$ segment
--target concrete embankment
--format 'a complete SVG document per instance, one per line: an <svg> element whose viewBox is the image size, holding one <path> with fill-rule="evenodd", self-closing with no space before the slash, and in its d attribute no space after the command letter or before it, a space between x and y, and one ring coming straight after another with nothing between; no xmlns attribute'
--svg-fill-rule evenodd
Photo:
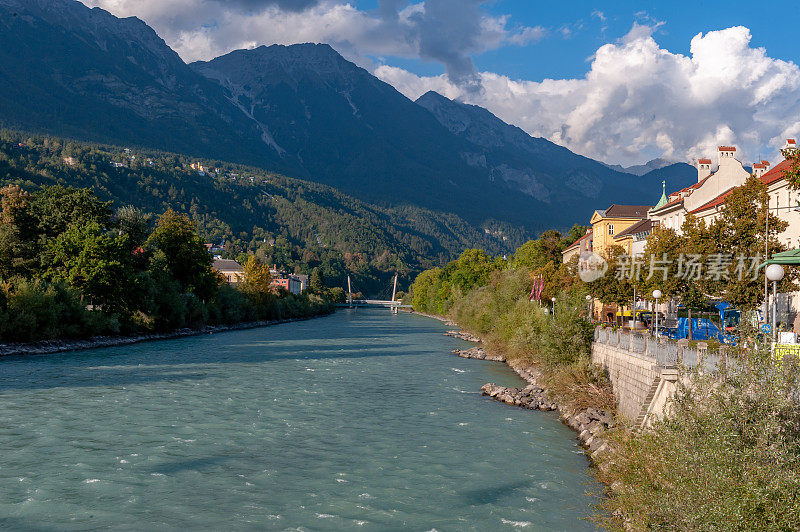
<svg viewBox="0 0 800 532"><path fill-rule="evenodd" d="M324 315L290 319L250 322L225 326L209 326L198 329L182 329L166 333L158 333L128 336L106 336L94 337L83 340L56 340L27 343L12 343L0 344L0 356L50 354L98 348L128 345L136 343L160 340L175 339L192 336L263 327L296 321L302 321L324 316Z"/></svg>

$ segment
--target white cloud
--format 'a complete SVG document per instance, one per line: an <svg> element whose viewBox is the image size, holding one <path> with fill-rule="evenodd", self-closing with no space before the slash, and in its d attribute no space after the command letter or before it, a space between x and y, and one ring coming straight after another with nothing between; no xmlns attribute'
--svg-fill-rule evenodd
<svg viewBox="0 0 800 532"><path fill-rule="evenodd" d="M582 154L605 161L625 164L638 163L657 156L678 160L714 155L718 144L737 144L746 162L761 156L776 158L783 139L800 134L800 69L793 63L770 58L764 49L750 47L751 31L741 26L696 35L692 40L688 57L659 47L652 36L653 27L635 24L631 32L618 42L600 47L593 57L589 72L581 79L545 80L539 82L516 80L491 72L480 73L483 92L467 93L443 76L421 77L393 67L378 67L374 73L413 99L430 89L448 96L486 107L507 122L520 126L532 135L544 137Z"/></svg>

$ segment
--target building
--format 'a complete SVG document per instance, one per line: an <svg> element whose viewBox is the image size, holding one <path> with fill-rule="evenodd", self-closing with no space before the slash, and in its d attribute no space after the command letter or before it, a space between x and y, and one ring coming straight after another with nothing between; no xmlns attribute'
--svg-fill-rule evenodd
<svg viewBox="0 0 800 532"><path fill-rule="evenodd" d="M270 284L275 290L283 289L291 293L299 295L302 291L301 281L293 275L286 274L281 272L278 272L273 274L272 280Z"/></svg>
<svg viewBox="0 0 800 532"><path fill-rule="evenodd" d="M753 165L753 175L757 177L768 187L770 213L788 223L788 228L778 235L779 242L789 248L800 247L800 212L798 212L798 201L800 201L800 194L792 189L785 177L785 173L790 165L786 160L782 161L772 168L769 162L764 160ZM724 205L734 189L732 188L690 211L694 215L709 224L718 218ZM796 145L794 139L788 139L783 147L783 150L794 150Z"/></svg>
<svg viewBox="0 0 800 532"><path fill-rule="evenodd" d="M293 276L299 280L301 284L300 286L301 292L304 291L309 288L309 275L303 274L296 274Z"/></svg>
<svg viewBox="0 0 800 532"><path fill-rule="evenodd" d="M614 236L615 245L622 247L627 255L632 256L644 254L648 236L650 235L654 226L655 222L649 219L643 219Z"/></svg>
<svg viewBox="0 0 800 532"><path fill-rule="evenodd" d="M592 251L592 231L590 228L586 234L581 237L563 251L562 252L562 261L567 264L574 257L580 257L581 254Z"/></svg>
<svg viewBox="0 0 800 532"><path fill-rule="evenodd" d="M699 159L696 164L698 172L698 179L697 183L673 193L666 197L666 203L661 202L649 210L647 217L656 222L659 226L674 230L680 235L687 214L691 212L696 213L698 209L704 208L721 196L736 187L743 185L750 175L744 168L741 162L735 158L736 148L731 146L718 146L718 167L716 171L712 171L712 161L708 159ZM768 163L763 160L761 164Z"/></svg>
<svg viewBox="0 0 800 532"><path fill-rule="evenodd" d="M606 257L610 248L618 243L614 240L615 236L646 218L651 206L611 205L608 209L595 211L591 219L592 233L592 243L593 251L602 256Z"/></svg>
<svg viewBox="0 0 800 532"><path fill-rule="evenodd" d="M241 265L236 260L222 259L215 259L212 264L213 269L221 274L225 278L227 283L234 285L236 285L244 279L244 271Z"/></svg>

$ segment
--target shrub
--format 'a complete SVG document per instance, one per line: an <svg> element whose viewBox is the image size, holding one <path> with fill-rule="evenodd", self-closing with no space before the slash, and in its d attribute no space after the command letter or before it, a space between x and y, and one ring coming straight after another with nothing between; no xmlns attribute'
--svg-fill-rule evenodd
<svg viewBox="0 0 800 532"><path fill-rule="evenodd" d="M80 300L80 296L62 283L50 283L40 280L36 281L18 280L7 285L5 289L5 299L0 319L0 335L4 341L31 341L44 339L71 338L118 333L120 324L116 316L105 314L98 310L88 310Z"/></svg>
<svg viewBox="0 0 800 532"><path fill-rule="evenodd" d="M743 360L722 377L687 373L677 394L669 417L654 424L653 429L637 435L617 434L616 449L602 478L617 488L603 504L604 523L611 526L623 526L615 514L628 516L628 526L637 529L704 530L800 530L800 415L796 396L798 383L796 367L789 364L777 364L763 352Z"/></svg>

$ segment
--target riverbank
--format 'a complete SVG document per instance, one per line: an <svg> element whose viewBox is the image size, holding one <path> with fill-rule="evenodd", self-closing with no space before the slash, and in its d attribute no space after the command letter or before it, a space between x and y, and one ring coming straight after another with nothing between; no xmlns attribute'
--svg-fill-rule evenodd
<svg viewBox="0 0 800 532"><path fill-rule="evenodd" d="M500 362L504 363L526 382L527 386L520 388L513 388L498 386L493 383L488 383L481 387L481 392L492 399L513 406L534 410L557 411L562 422L577 433L577 438L594 464L598 464L603 454L608 451L608 439L605 432L615 427L614 413L608 410L594 407L574 408L562 401L557 400L549 390L543 374L534 365L512 360L500 353L492 353L484 347L483 339L469 332L459 331L446 331L444 335L479 344L472 348L464 350L458 349L451 351L459 357ZM448 325L459 326L448 318L419 312L414 313L444 322Z"/></svg>
<svg viewBox="0 0 800 532"><path fill-rule="evenodd" d="M99 336L82 340L54 340L26 343L12 343L0 344L0 356L37 355L52 354L85 350L99 348L121 346L145 342L183 338L194 336L250 329L318 318L331 315L327 313L288 319L257 321L230 325L216 326L205 326L199 329L191 329L187 328L165 333L157 333L127 336Z"/></svg>

